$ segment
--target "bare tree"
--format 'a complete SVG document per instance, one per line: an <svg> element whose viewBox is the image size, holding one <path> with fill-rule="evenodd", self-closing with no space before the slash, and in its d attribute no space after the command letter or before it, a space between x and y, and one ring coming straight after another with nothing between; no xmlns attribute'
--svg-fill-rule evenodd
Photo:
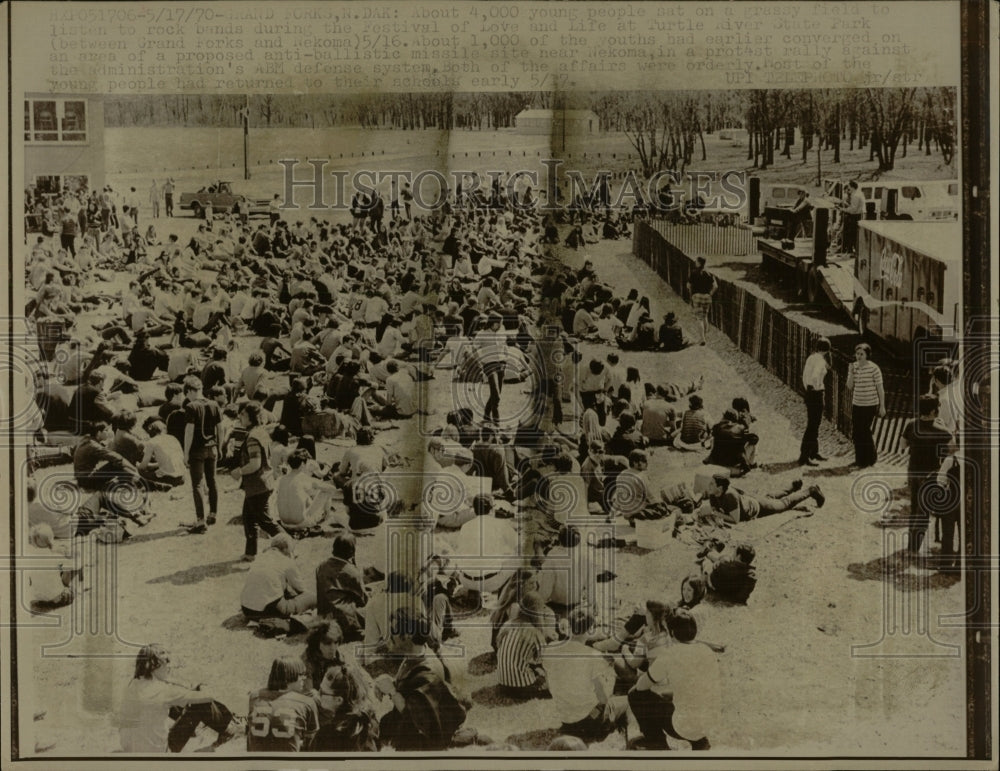
<svg viewBox="0 0 1000 771"><path fill-rule="evenodd" d="M867 89L865 91L872 132L872 152L878 160L880 171L893 170L896 153L906 125L911 118L917 89L913 88Z"/></svg>

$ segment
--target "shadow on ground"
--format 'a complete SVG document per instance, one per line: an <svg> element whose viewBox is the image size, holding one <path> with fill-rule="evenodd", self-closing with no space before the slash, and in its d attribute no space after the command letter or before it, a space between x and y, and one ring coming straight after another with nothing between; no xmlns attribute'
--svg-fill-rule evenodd
<svg viewBox="0 0 1000 771"><path fill-rule="evenodd" d="M935 555L929 554L912 556L906 548L863 563L852 563L847 566L847 573L850 578L861 581L885 581L898 590L905 592L945 589L952 587L960 580L960 573L933 572L927 565L933 565Z"/></svg>
<svg viewBox="0 0 1000 771"><path fill-rule="evenodd" d="M239 559L222 562L199 565L191 568L148 580L147 584L171 583L175 585L188 585L198 583L204 580L223 577L235 573L246 572L248 565Z"/></svg>

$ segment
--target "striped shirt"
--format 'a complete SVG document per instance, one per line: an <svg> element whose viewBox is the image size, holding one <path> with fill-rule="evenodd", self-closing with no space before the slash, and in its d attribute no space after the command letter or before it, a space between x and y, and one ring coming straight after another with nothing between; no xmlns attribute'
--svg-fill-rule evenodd
<svg viewBox="0 0 1000 771"><path fill-rule="evenodd" d="M880 405L879 389L882 385L883 380L880 368L872 362L868 361L854 364L854 385L852 399L852 406L876 406Z"/></svg>
<svg viewBox="0 0 1000 771"><path fill-rule="evenodd" d="M540 664L540 654L545 642L544 634L536 627L529 623L510 621L502 627L497 638L497 662L498 682L504 686L521 688L533 685L538 680Z"/></svg>
<svg viewBox="0 0 1000 771"><path fill-rule="evenodd" d="M706 438L710 432L711 428L707 415L703 409L695 410L688 409L683 415L680 435L681 441L691 445L700 442Z"/></svg>

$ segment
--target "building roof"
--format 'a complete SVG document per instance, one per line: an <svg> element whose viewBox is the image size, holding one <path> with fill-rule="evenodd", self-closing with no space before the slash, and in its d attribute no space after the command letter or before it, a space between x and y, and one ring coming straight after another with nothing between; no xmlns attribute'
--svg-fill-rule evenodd
<svg viewBox="0 0 1000 771"><path fill-rule="evenodd" d="M597 115L592 110L563 110L541 109L525 109L516 115L515 118L552 119L560 117L564 120L585 120L596 119Z"/></svg>
<svg viewBox="0 0 1000 771"><path fill-rule="evenodd" d="M945 263L962 264L962 227L960 222L881 221L863 221L859 224L864 228L898 243L919 253Z"/></svg>

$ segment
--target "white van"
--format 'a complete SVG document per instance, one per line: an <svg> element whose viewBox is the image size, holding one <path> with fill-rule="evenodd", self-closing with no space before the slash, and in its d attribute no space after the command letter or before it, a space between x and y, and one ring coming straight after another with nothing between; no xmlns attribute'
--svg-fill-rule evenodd
<svg viewBox="0 0 1000 771"><path fill-rule="evenodd" d="M958 196L950 194L952 184L957 193L957 182L944 180L938 181L906 181L884 180L879 182L879 191L878 196L880 217L887 217L890 209L890 197L895 197L895 218L903 220L945 222L959 220L959 203Z"/></svg>
<svg viewBox="0 0 1000 771"><path fill-rule="evenodd" d="M959 208L958 197L958 182L954 180L931 180L905 181L883 180L858 183L866 204L875 202L879 220L888 218L890 191L894 192L896 202L895 219L918 221L957 221ZM846 181L842 179L828 178L823 180L824 195L835 201L845 200Z"/></svg>

